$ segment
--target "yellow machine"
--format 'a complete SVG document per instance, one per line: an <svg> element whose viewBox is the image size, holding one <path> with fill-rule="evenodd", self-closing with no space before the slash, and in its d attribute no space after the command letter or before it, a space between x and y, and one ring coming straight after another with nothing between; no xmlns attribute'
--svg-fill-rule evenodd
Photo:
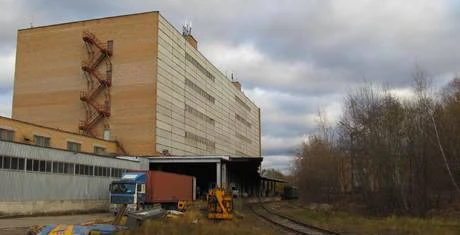
<svg viewBox="0 0 460 235"><path fill-rule="evenodd" d="M225 194L225 193L224 189L220 188L215 188L208 191L208 219L232 219L233 203L233 199L231 194Z"/></svg>

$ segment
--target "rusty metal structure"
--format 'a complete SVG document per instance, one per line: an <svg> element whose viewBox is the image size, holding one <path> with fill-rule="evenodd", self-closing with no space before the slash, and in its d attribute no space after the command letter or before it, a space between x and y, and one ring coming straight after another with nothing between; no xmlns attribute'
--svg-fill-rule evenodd
<svg viewBox="0 0 460 235"><path fill-rule="evenodd" d="M80 94L80 100L85 103L86 119L80 121L79 128L86 135L97 136L95 129L101 121L104 123L104 129L110 129L108 119L111 114L110 109L111 105L110 100L110 88L112 84L112 64L110 59L113 54L113 41L107 41L107 43L101 43L93 33L84 30L82 37L83 41L84 41L87 54L87 58L82 61L81 68L83 72L83 76L86 81L86 87ZM105 66L105 73L101 72Z"/></svg>

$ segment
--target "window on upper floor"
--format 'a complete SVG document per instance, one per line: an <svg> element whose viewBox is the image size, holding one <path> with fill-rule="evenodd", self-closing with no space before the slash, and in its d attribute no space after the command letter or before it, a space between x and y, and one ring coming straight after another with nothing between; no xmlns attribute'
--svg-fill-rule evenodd
<svg viewBox="0 0 460 235"><path fill-rule="evenodd" d="M76 152L80 152L81 150L81 144L79 143L68 141L67 144L67 149L70 151Z"/></svg>
<svg viewBox="0 0 460 235"><path fill-rule="evenodd" d="M44 147L49 147L50 145L50 139L51 138L42 136L36 135L34 135L34 141L35 145L41 146Z"/></svg>
<svg viewBox="0 0 460 235"><path fill-rule="evenodd" d="M0 128L0 140L10 141L14 141L14 130L11 130Z"/></svg>
<svg viewBox="0 0 460 235"><path fill-rule="evenodd" d="M94 153L96 154L100 154L102 155L106 153L105 150L107 150L103 147L98 146L94 146Z"/></svg>

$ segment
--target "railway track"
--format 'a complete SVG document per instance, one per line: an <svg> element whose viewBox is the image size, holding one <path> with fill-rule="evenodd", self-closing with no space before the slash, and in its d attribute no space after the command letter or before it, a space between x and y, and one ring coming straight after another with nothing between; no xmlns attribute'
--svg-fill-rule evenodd
<svg viewBox="0 0 460 235"><path fill-rule="evenodd" d="M297 234L318 235L342 235L339 233L335 232L313 226L294 219L281 214L275 212L266 208L262 203L258 203L250 206L251 210L255 214L259 217L275 226L280 228L285 231L289 234Z"/></svg>

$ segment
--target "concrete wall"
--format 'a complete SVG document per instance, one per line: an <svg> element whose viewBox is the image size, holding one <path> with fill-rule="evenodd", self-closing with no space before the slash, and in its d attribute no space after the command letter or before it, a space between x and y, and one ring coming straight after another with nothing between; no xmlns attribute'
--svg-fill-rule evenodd
<svg viewBox="0 0 460 235"><path fill-rule="evenodd" d="M174 155L200 154L204 155L215 154L228 154L240 156L260 157L260 128L259 109L217 69L201 54L185 40L183 36L160 15L159 23L158 76L156 137L157 141L156 148L159 152L165 150Z"/></svg>
<svg viewBox="0 0 460 235"><path fill-rule="evenodd" d="M111 131L112 138L118 140L130 155L155 155L155 106L156 88L157 38L158 12L106 18L18 30L12 118L73 132L78 132L79 120L85 120L86 114L84 103L79 99L81 91L85 91L86 83L80 64L88 57L82 35L83 31L90 31L102 42L113 40L112 72L111 105L111 116L108 121ZM100 123L95 130L97 137L102 137L104 125Z"/></svg>
<svg viewBox="0 0 460 235"><path fill-rule="evenodd" d="M16 142L28 144L34 144L34 135L44 136L50 138L50 146L48 147L54 148L67 150L67 141L78 143L81 144L81 152L92 153L95 146L105 148L108 154L117 154L117 146L115 142L102 140L102 139L93 138L73 133L51 128L41 126L11 119L2 117L0 117L0 129L10 130L14 131L14 137L13 141Z"/></svg>
<svg viewBox="0 0 460 235"><path fill-rule="evenodd" d="M63 212L74 212L103 211L107 211L110 205L108 200L55 200L57 201L50 200L45 201L7 202L0 202L0 215L22 215L43 214Z"/></svg>
<svg viewBox="0 0 460 235"><path fill-rule="evenodd" d="M27 166L29 160L36 160L52 162L63 162L71 164L81 164L109 168L112 172L114 168L121 169L129 169L140 170L139 162L134 161L122 160L110 157L103 157L87 154L77 153L8 142L0 141L0 156L4 157L23 158L25 164L22 169L5 169L4 164L0 164L0 214L24 214L41 213L61 211L67 211L97 209L108 209L109 197L109 193L108 189L110 182L117 178L110 174L106 176L99 176L95 174L87 175L80 175L75 171L64 173L38 171L30 170Z"/></svg>

